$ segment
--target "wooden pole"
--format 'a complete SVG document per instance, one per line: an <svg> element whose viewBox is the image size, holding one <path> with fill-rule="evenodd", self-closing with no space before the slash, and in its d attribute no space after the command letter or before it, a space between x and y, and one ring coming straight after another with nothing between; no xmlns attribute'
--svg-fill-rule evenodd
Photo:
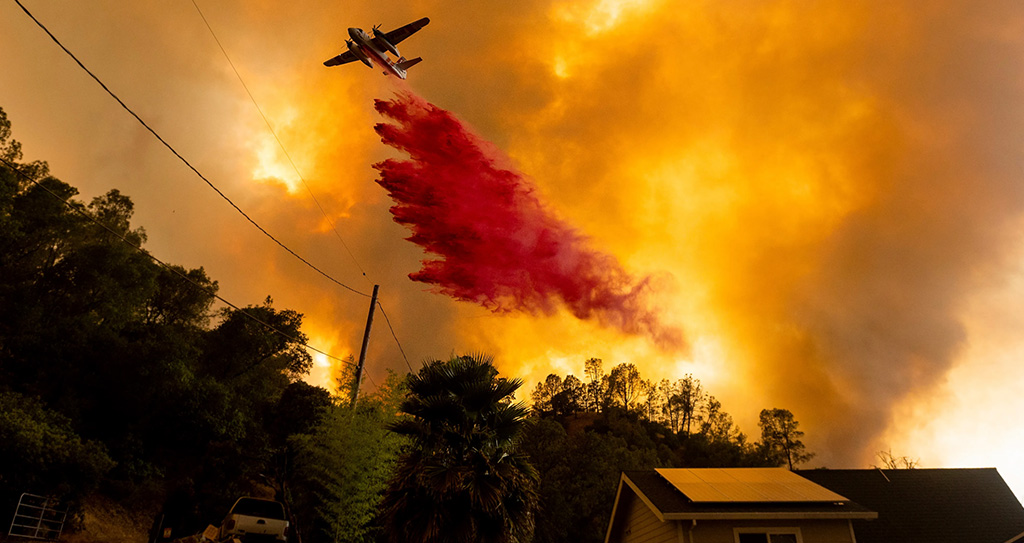
<svg viewBox="0 0 1024 543"><path fill-rule="evenodd" d="M352 388L350 402L350 407L354 407L355 405L360 385L371 328L378 295L379 285L374 285L363 339Z"/></svg>

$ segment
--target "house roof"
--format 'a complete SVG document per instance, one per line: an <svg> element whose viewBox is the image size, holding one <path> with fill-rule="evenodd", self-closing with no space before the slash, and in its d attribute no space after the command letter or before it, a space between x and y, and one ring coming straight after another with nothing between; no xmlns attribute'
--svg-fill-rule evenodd
<svg viewBox="0 0 1024 543"><path fill-rule="evenodd" d="M802 470L795 472L809 480L845 496L877 512L879 518L871 522L855 522L854 527L858 543L919 542L937 543L950 542L1006 543L1024 532L1024 508L994 468L977 469L831 470Z"/></svg>
<svg viewBox="0 0 1024 543"><path fill-rule="evenodd" d="M760 467L750 468L662 468L654 470L693 502L724 503L825 502L823 503L850 501L842 496L785 469Z"/></svg>
<svg viewBox="0 0 1024 543"><path fill-rule="evenodd" d="M651 509L660 520L741 519L869 519L877 516L874 512L851 501L821 502L768 501L730 502L699 502L692 500L660 474L653 470L623 472L620 482L619 495L628 487Z"/></svg>

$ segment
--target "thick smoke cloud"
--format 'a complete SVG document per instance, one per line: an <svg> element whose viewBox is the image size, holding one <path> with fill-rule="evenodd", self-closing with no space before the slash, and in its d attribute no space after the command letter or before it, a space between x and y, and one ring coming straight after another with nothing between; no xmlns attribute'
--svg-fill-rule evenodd
<svg viewBox="0 0 1024 543"><path fill-rule="evenodd" d="M476 136L456 116L409 93L400 93L394 101L375 100L376 110L396 123L379 123L375 128L384 143L411 155L409 160L388 159L375 165L381 176L377 181L397 203L391 209L395 221L410 228L413 233L408 239L439 258L424 260L422 269L408 277L433 286L434 291L464 301L475 302L495 312L519 311L550 314L563 306L579 319L593 319L631 334L646 334L663 346L678 347L683 344L680 330L663 325L657 313L647 307L652 278L637 278L627 273L613 256L591 248L584 236L545 208L530 180L507 165L509 160L494 147Z"/></svg>
<svg viewBox="0 0 1024 543"><path fill-rule="evenodd" d="M525 0L511 10L500 2L382 2L371 3L200 2L204 12L368 277L382 286L383 303L414 367L421 359L478 349L495 355L503 373L536 382L552 371L578 373L586 357L636 364L654 380L691 372L708 386L751 439L757 439L756 414L763 407L787 407L797 415L817 465L866 467L880 448L921 457L923 465L997 465L1015 488L1024 488L1020 434L1004 415L1024 408L1019 311L1024 295L1021 253L1024 119L1024 5L1019 0L670 2L663 0ZM406 277L422 260L422 248L407 242L369 165L392 155L367 129L375 122L372 98L390 95L390 79L360 65L327 69L320 62L343 50L346 26L397 25L430 15L431 25L402 45L402 51L426 59L411 72L409 84L432 102L457 113L544 187L543 202L629 270L668 270L682 288L657 296L694 346L690 357L656 351L643 336L627 336L568 314L493 313L428 292ZM0 69L0 97L29 158L49 160L55 175L78 186L87 199L115 186L133 198L155 254L182 265L204 266L232 301L255 304L271 293L276 304L303 312L314 343L342 355L359 347L367 300L332 291L240 220L89 80L12 3L0 5ZM31 2L32 10L99 74L210 177L296 249L344 280L369 287L300 184L191 4L99 1L84 3ZM375 325L368 372L380 382L385 368L406 369L386 327Z"/></svg>

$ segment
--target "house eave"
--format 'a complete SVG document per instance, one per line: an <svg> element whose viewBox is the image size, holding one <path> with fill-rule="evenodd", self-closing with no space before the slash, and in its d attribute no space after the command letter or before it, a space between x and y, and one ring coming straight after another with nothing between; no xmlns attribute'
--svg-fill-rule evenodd
<svg viewBox="0 0 1024 543"><path fill-rule="evenodd" d="M621 480L631 488L634 493L655 515L659 521L663 522L668 520L667 516L653 504L653 502L623 473Z"/></svg>
<svg viewBox="0 0 1024 543"><path fill-rule="evenodd" d="M873 520L878 518L878 514L874 512L687 512L683 513L664 513L664 520L810 520L831 519L858 520Z"/></svg>

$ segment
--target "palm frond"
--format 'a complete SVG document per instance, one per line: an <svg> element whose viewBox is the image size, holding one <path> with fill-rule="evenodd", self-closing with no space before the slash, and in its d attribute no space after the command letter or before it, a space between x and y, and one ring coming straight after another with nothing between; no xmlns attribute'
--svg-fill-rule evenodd
<svg viewBox="0 0 1024 543"><path fill-rule="evenodd" d="M475 354L427 362L417 374L408 377L408 395L400 409L409 416L392 424L390 430L413 438L410 452L402 457L384 499L384 516L391 541L414 541L436 543L451 541L489 541L497 543L527 543L533 531L533 513L537 504L537 474L524 455L514 450L530 412L524 404L511 402L512 395L522 386L522 380L500 378L488 355Z"/></svg>

